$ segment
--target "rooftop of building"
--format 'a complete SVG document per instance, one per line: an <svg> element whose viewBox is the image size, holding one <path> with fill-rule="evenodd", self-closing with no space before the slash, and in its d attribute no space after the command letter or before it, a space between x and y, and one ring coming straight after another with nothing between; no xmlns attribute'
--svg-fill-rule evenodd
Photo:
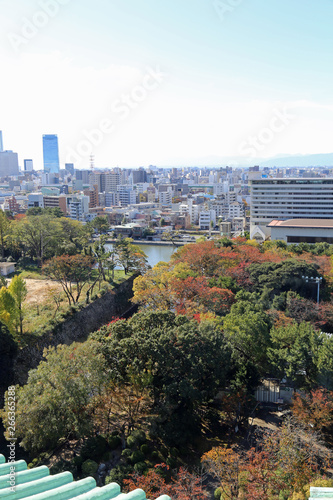
<svg viewBox="0 0 333 500"><path fill-rule="evenodd" d="M305 218L303 219L299 219L277 220L273 220L267 227L279 227L300 228L333 228L333 219L313 219L315 218L309 219Z"/></svg>

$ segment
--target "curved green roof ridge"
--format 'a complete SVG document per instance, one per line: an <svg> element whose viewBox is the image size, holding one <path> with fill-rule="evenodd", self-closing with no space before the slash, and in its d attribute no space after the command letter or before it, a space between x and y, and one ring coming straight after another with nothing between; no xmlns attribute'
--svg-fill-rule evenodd
<svg viewBox="0 0 333 500"><path fill-rule="evenodd" d="M27 465L25 461L21 460L14 462L5 463L5 457L0 454L0 500L72 500L146 500L146 493L141 489L137 489L128 493L121 493L119 485L114 482L102 487L97 487L95 479L91 477L76 481L74 481L72 474L67 472L51 475L48 467L44 466L37 467L33 469L27 469ZM161 495L158 500L172 500L166 495Z"/></svg>

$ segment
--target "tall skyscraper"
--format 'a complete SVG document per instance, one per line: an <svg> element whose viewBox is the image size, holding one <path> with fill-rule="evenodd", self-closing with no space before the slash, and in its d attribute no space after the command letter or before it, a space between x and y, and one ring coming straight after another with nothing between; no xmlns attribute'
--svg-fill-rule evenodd
<svg viewBox="0 0 333 500"><path fill-rule="evenodd" d="M3 152L3 141L2 132L0 129L0 152Z"/></svg>
<svg viewBox="0 0 333 500"><path fill-rule="evenodd" d="M71 174L72 175L74 175L74 164L72 163L65 163L65 170Z"/></svg>
<svg viewBox="0 0 333 500"><path fill-rule="evenodd" d="M26 172L33 171L33 160L31 159L24 159L24 171Z"/></svg>
<svg viewBox="0 0 333 500"><path fill-rule="evenodd" d="M19 175L19 173L18 154L13 152L14 151L2 151L4 152L0 152L0 177L10 176L14 176Z"/></svg>
<svg viewBox="0 0 333 500"><path fill-rule="evenodd" d="M57 135L43 135L43 152L44 170L49 173L59 173L60 169L59 160L58 139Z"/></svg>

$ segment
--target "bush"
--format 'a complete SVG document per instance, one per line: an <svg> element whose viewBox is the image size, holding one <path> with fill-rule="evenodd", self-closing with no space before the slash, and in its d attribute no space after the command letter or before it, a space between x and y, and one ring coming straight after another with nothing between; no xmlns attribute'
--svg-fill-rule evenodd
<svg viewBox="0 0 333 500"><path fill-rule="evenodd" d="M112 436L112 435L108 438L108 442L109 446L113 451L121 445L121 438L117 435Z"/></svg>
<svg viewBox="0 0 333 500"><path fill-rule="evenodd" d="M126 441L126 443L129 448L134 448L132 447L136 446L137 442L134 436L130 435L130 437L129 435Z"/></svg>
<svg viewBox="0 0 333 500"><path fill-rule="evenodd" d="M133 452L128 448L126 448L122 451L121 456L125 458L130 458Z"/></svg>
<svg viewBox="0 0 333 500"><path fill-rule="evenodd" d="M111 483L113 482L118 483L122 490L123 486L123 480L127 478L128 476L132 471L132 467L126 466L119 466L118 464L118 466L111 470L110 474L106 477L105 482L106 485Z"/></svg>
<svg viewBox="0 0 333 500"><path fill-rule="evenodd" d="M142 444L140 448L141 452L145 454L146 455L148 455L150 451L150 449L148 445L149 444Z"/></svg>
<svg viewBox="0 0 333 500"><path fill-rule="evenodd" d="M87 476L93 475L97 472L98 466L98 465L95 461L91 460L86 460L82 465L82 472Z"/></svg>
<svg viewBox="0 0 333 500"><path fill-rule="evenodd" d="M214 496L215 500L220 500L221 498L222 491L221 487L217 487L219 488L216 488L214 492Z"/></svg>
<svg viewBox="0 0 333 500"><path fill-rule="evenodd" d="M139 462L143 462L145 458L144 454L139 450L133 452L130 458L132 463L135 464Z"/></svg>
<svg viewBox="0 0 333 500"><path fill-rule="evenodd" d="M137 445L139 446L140 445L146 442L147 439L145 434L144 432L140 430L135 430L137 431L134 431L128 436L127 441L127 445L132 448L133 447Z"/></svg>
<svg viewBox="0 0 333 500"><path fill-rule="evenodd" d="M138 474L142 475L147 469L147 464L144 462L140 461L134 465L134 469Z"/></svg>
<svg viewBox="0 0 333 500"><path fill-rule="evenodd" d="M107 443L106 439L101 436L96 436L98 437L93 437L88 439L82 448L81 453L81 457L85 460L89 459L98 461L105 452L107 447Z"/></svg>

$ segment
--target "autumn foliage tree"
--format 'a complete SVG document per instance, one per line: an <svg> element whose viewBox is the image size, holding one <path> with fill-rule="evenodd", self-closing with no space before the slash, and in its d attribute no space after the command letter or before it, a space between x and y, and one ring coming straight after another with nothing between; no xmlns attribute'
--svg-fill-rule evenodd
<svg viewBox="0 0 333 500"><path fill-rule="evenodd" d="M307 427L309 426L319 431L324 431L328 433L332 430L333 420L333 392L323 388L313 389L309 394L303 394L295 393L292 405L292 412L296 419L303 425Z"/></svg>
<svg viewBox="0 0 333 500"><path fill-rule="evenodd" d="M271 493L274 488L276 481L276 465L274 462L274 457L270 451L260 451L253 448L246 452L244 463L242 465L242 470L246 475L245 484L244 488L246 492L246 499L249 500L269 500L272 498Z"/></svg>
<svg viewBox="0 0 333 500"><path fill-rule="evenodd" d="M161 309L173 309L179 314L185 314L192 318L195 314L202 313L212 312L222 316L227 313L234 301L234 293L230 290L210 285L209 279L203 276L196 276L194 271L191 270L188 264L177 264L174 266L171 264L160 263L144 275L137 278L134 283L134 297L133 302L141 304L145 306L154 307Z"/></svg>
<svg viewBox="0 0 333 500"><path fill-rule="evenodd" d="M113 430L118 430L123 442L123 447L125 447L125 441L128 436L133 430L141 425L146 424L152 405L152 400L146 387L149 382L149 374L143 374L136 376L130 373L128 377L129 382L111 380L107 383L101 392L95 396L91 404L94 409L92 417L95 429L99 432L109 433Z"/></svg>
<svg viewBox="0 0 333 500"><path fill-rule="evenodd" d="M43 273L51 279L60 283L68 299L69 305L75 305L79 300L84 286L89 283L92 277L94 261L91 256L75 255L62 255L64 256L54 257L43 265ZM89 286L88 291L91 291L97 280L94 280Z"/></svg>
<svg viewBox="0 0 333 500"><path fill-rule="evenodd" d="M331 459L329 451L322 447L317 434L308 431L292 419L287 419L278 430L269 430L257 436L256 447L246 451L241 449L220 447L214 448L203 455L202 461L207 471L219 480L222 493L221 498L235 500L239 498L269 500L277 498L305 498L302 493L307 485L316 479L323 477L330 467Z"/></svg>
<svg viewBox="0 0 333 500"><path fill-rule="evenodd" d="M199 475L192 473L184 467L181 467L178 472L173 472L171 479L168 483L159 471L164 471L169 469L169 466L162 464L157 464L154 469L150 469L146 475L131 474L129 478L124 480L125 490L129 492L139 488L143 489L148 497L153 500L163 495L167 495L176 500L205 500L208 496L208 492L203 488L202 479Z"/></svg>
<svg viewBox="0 0 333 500"><path fill-rule="evenodd" d="M219 482L222 493L224 499L232 500L236 500L239 498L240 488L240 474L243 464L243 458L240 451L232 448L219 447L215 447L203 455L201 460L206 470L218 480Z"/></svg>

